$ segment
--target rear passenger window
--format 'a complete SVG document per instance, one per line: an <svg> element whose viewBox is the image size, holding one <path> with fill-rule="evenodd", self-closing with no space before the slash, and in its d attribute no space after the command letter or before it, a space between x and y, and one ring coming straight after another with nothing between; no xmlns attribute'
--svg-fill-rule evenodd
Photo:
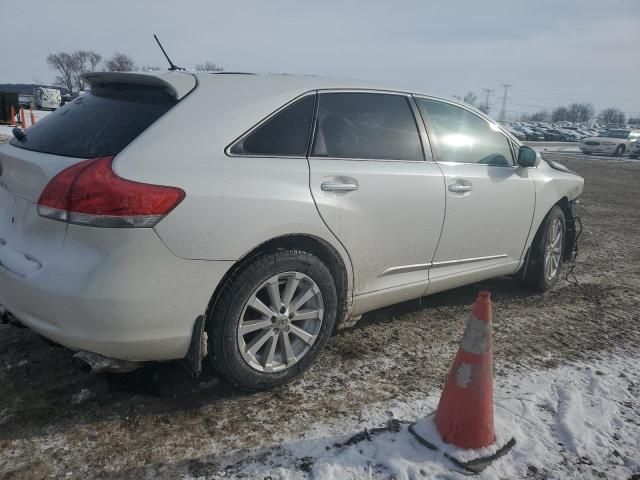
<svg viewBox="0 0 640 480"><path fill-rule="evenodd" d="M511 145L508 139L497 127L478 116L464 109L448 103L420 98L415 99L422 114L429 119L435 134L441 161L461 163L475 163L496 166L510 166L514 164Z"/></svg>
<svg viewBox="0 0 640 480"><path fill-rule="evenodd" d="M307 95L274 115L238 141L230 149L230 153L238 155L296 156L306 156L311 132L315 102L315 95Z"/></svg>
<svg viewBox="0 0 640 480"><path fill-rule="evenodd" d="M321 93L319 98L317 126L312 155L322 157L365 159L423 160L422 147L415 119L407 98L401 95L369 93L344 93Z"/></svg>
<svg viewBox="0 0 640 480"><path fill-rule="evenodd" d="M58 155L83 158L90 158L116 155L141 133L178 102L162 88L138 85L111 84L93 87L90 93L84 94L42 119L25 131L25 137L21 142L13 138L12 145L29 150Z"/></svg>

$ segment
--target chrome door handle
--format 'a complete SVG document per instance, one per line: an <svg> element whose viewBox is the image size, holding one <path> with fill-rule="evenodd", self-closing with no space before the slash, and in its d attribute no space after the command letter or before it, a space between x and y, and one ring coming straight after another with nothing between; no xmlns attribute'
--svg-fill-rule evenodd
<svg viewBox="0 0 640 480"><path fill-rule="evenodd" d="M348 183L326 182L321 182L321 191L340 192L345 192L354 191L358 189L358 184L354 183Z"/></svg>
<svg viewBox="0 0 640 480"><path fill-rule="evenodd" d="M472 190L472 186L470 185L458 184L451 184L447 187L449 191L455 193L463 193L468 192Z"/></svg>

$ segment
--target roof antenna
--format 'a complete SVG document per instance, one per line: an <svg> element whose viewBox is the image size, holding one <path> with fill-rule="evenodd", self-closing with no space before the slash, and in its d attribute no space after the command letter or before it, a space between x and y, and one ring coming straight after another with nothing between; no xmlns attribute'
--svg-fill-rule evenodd
<svg viewBox="0 0 640 480"><path fill-rule="evenodd" d="M167 70L173 71L178 70L185 70L185 68L176 66L171 60L165 51L156 34L154 34L154 37L159 46L167 60L171 67Z"/></svg>

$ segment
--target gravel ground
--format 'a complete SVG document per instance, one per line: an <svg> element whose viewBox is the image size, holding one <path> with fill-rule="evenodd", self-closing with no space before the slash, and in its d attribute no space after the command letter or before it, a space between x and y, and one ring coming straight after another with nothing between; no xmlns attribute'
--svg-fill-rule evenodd
<svg viewBox="0 0 640 480"><path fill-rule="evenodd" d="M195 383L176 364L154 365L125 376L91 376L71 366L72 351L49 345L28 330L0 325L0 478L123 478L199 476L242 476L235 462L247 448L277 449L281 443L301 436L313 424L320 421L343 425L345 433L356 427L371 405L392 401L407 401L440 388L459 340L475 294L481 288L493 291L496 375L556 366L583 359L598 359L606 352L637 351L640 334L640 248L636 238L640 221L640 199L636 193L640 180L640 162L567 154L544 154L570 167L585 178L585 191L578 210L584 224L580 254L574 272L576 281L562 280L555 289L541 296L522 293L508 277L488 281L370 313L353 329L334 335L316 365L299 381L271 392L244 394L233 390L209 374Z"/></svg>

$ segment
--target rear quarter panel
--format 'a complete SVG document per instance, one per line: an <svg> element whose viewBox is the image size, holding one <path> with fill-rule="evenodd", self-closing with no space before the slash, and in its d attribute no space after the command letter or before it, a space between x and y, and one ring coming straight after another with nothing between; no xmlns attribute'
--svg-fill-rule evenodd
<svg viewBox="0 0 640 480"><path fill-rule="evenodd" d="M278 236L297 233L315 236L331 243L341 255L351 278L350 264L347 253L323 222L318 213L309 188L309 166L306 158L230 157L223 150L232 141L269 114L308 89L294 91L290 88L261 90L261 82L218 76L215 86L199 86L118 155L113 167L120 176L138 181L181 187L186 193L186 199L154 228L171 252L184 259L237 260L262 243Z"/></svg>

